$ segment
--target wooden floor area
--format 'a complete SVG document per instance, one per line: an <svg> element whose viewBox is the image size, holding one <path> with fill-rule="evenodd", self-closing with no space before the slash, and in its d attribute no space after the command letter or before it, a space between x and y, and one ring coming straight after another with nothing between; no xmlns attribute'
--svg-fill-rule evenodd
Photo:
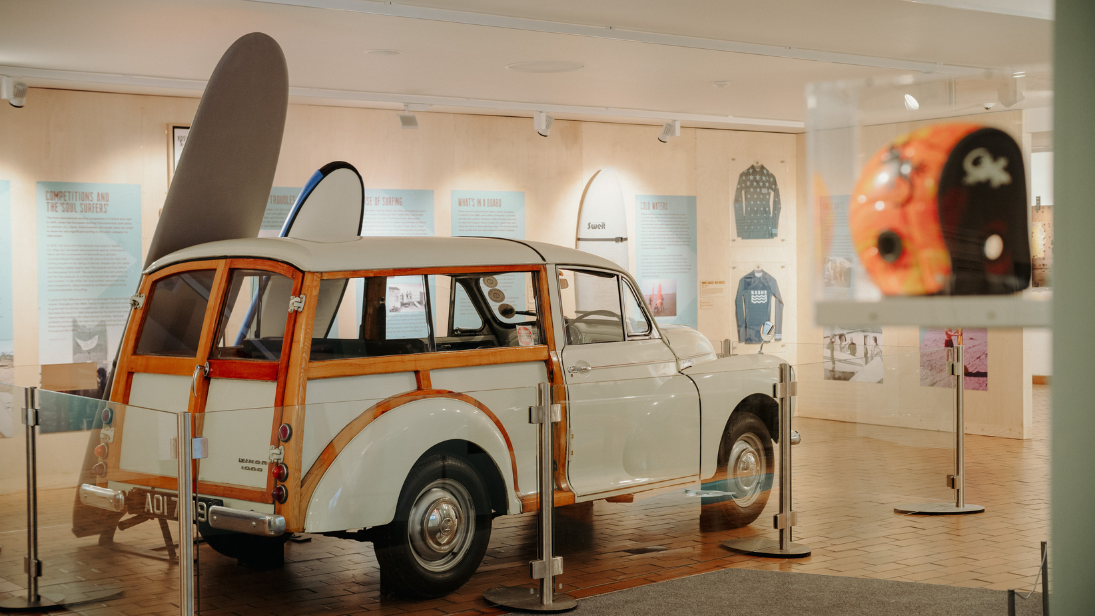
<svg viewBox="0 0 1095 616"><path fill-rule="evenodd" d="M1034 439L1027 441L967 435L966 501L986 506L986 513L964 516L904 516L893 513L895 504L951 499L944 482L953 465L952 434L806 419L796 421L804 442L794 448L795 507L800 517L794 539L813 548L812 556L799 560L772 560L731 554L719 545L727 538L760 534L775 537L769 525L777 504L774 491L764 515L749 528L725 530L720 513L677 490L623 504L600 502L560 510L560 551L565 560L564 591L582 597L718 569L738 567L902 580L997 589L1029 588L1039 563L1039 542L1049 537L1049 388L1034 386ZM246 569L202 545L199 551L202 615L404 614L497 613L480 598L483 591L497 585L529 585L528 566L535 539L535 515L498 518L486 560L466 587L445 598L418 602L380 597L379 574L371 544L321 537L286 546L286 567L269 572ZM45 589L76 583L117 584L126 591L120 599L76 608L79 613L104 615L177 614L177 565L166 562L160 530L150 522L117 534L118 545L148 550L150 558L99 545L95 538L74 539L70 530L72 490L43 492L40 530ZM0 496L0 599L21 592L26 580L22 568L26 537L24 495Z"/></svg>

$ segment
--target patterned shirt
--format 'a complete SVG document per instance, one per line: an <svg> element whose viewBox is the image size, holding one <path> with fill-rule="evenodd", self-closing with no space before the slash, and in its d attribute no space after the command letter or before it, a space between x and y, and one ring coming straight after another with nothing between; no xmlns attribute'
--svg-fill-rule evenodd
<svg viewBox="0 0 1095 616"><path fill-rule="evenodd" d="M775 176L762 165L758 164L749 167L739 175L734 198L734 210L737 236L742 239L767 239L776 237L778 229L778 221L781 208L779 190Z"/></svg>

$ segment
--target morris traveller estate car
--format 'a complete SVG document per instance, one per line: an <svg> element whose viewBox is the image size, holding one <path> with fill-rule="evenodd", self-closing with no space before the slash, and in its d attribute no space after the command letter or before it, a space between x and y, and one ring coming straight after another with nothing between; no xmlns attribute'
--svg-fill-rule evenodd
<svg viewBox="0 0 1095 616"><path fill-rule="evenodd" d="M736 526L756 520L768 498L778 417L773 391L779 358L756 354L717 358L709 341L694 329L656 325L631 276L612 262L588 253L538 242L483 238L366 238L337 242L268 238L218 241L185 248L156 261L144 273L118 359L111 400L126 405L104 421L93 482L80 486L82 502L146 517L171 512L161 504L176 488L172 462L158 453L156 420L140 408L196 414L194 432L207 439L208 456L195 462L199 531L212 548L242 560L278 559L290 533L319 533L373 541L386 587L408 595L438 596L454 590L471 577L486 552L493 517L532 511L537 507L537 426L528 422L539 384L550 383L563 417L555 426L554 501L557 506L603 499L627 502L637 493L702 483L719 486L720 506Z"/></svg>

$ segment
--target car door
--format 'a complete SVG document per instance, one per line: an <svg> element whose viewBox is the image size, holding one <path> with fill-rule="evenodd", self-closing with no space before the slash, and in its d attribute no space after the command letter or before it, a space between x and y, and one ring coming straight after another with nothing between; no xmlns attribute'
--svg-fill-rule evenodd
<svg viewBox="0 0 1095 616"><path fill-rule="evenodd" d="M699 468L699 397L691 380L678 372L676 357L657 331L629 281L615 273L593 269L559 267L560 296L566 337L561 355L568 391L568 418L571 436L568 457L568 478L577 496L582 497L640 486L648 486L697 475Z"/></svg>

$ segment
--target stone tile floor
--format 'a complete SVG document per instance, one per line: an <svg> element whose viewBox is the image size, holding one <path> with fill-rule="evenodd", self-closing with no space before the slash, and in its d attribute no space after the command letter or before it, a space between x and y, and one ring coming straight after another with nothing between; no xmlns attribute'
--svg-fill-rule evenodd
<svg viewBox="0 0 1095 616"><path fill-rule="evenodd" d="M749 528L724 530L719 513L677 490L643 498L629 505L605 502L560 510L560 549L567 571L560 579L566 592L583 597L724 568L751 568L902 580L997 589L1028 588L1039 564L1038 542L1049 537L1049 388L1034 386L1034 439L1027 441L976 436L967 436L967 501L985 505L986 513L970 516L901 516L892 511L900 503L950 499L944 476L952 472L953 434L806 419L796 421L804 442L795 448L795 509L801 513L794 539L813 548L813 556L798 560L771 560L732 554L719 545L727 538L759 534L777 536L768 526L777 506L775 492L764 515ZM247 570L203 545L199 548L202 615L399 614L499 613L482 601L481 593L492 586L529 584L528 567L535 539L534 514L498 518L487 557L472 580L456 593L441 599L415 602L381 597L378 571L371 544L316 536L311 541L287 545L285 568L272 571ZM132 555L99 545L95 538L74 539L70 530L72 490L42 492L40 529L45 588L84 581L121 585L126 591L120 599L75 608L80 614L177 614L177 566L166 562L159 528L149 522L117 534L118 543L159 553L159 559ZM0 496L0 599L23 591L22 564L26 538L24 495ZM634 555L624 550L655 546L666 549Z"/></svg>

